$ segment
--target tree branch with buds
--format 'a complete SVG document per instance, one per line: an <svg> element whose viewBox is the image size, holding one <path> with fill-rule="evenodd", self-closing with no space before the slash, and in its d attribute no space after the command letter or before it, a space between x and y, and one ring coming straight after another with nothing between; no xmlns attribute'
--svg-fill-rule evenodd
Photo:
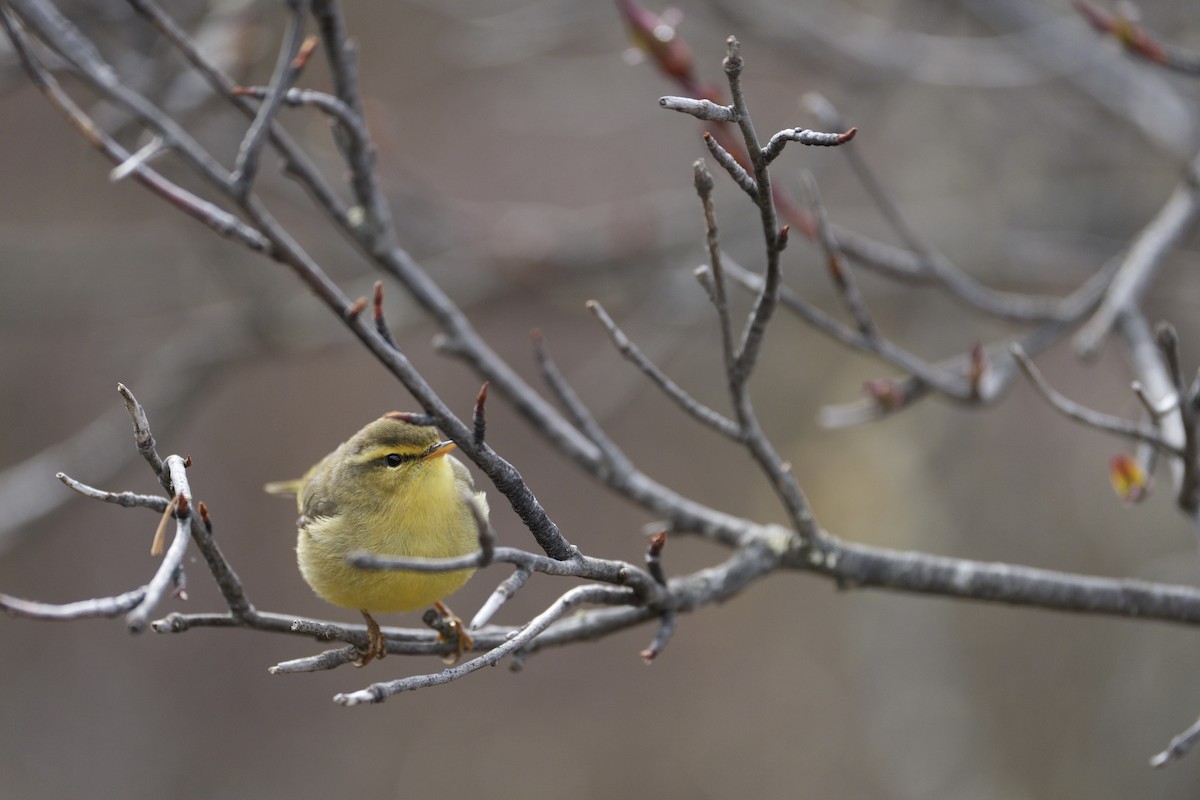
<svg viewBox="0 0 1200 800"><path fill-rule="evenodd" d="M868 546L844 539L819 525L813 505L756 412L752 378L780 307L846 346L868 353L905 374L870 383L862 402L826 413L832 425L874 420L936 393L971 407L995 402L1022 369L1058 409L1087 424L1147 444L1177 472L1179 507L1193 521L1197 512L1197 383L1185 385L1175 340L1160 330L1157 351L1146 351L1135 310L1163 252L1175 246L1194 218L1194 205L1165 214L1143 234L1145 255L1104 266L1076 290L1060 298L992 291L918 240L859 158L858 171L906 243L902 248L870 240L833 223L812 177L805 178L806 208L781 191L772 171L806 146L858 148L857 128L837 124L829 134L793 126L759 138L742 83L744 61L739 41L728 38L723 65L729 99L698 79L681 42L652 47L661 70L696 97L663 97L659 105L713 124L703 138L715 162L741 190L758 222L758 251L744 268L723 252L714 196L715 179L702 160L692 168L708 262L696 273L711 302L720 339L720 382L729 408L705 406L651 360L596 301L587 304L620 353L688 416L745 448L786 514L787 526L747 520L668 488L628 457L558 369L542 336L534 336L535 357L548 397L495 353L457 305L401 246L380 181L358 86L356 53L338 2L290 2L271 84L246 88L234 83L153 0L130 1L207 83L215 99L245 115L236 162L228 168L167 112L127 85L86 36L49 0L0 0L0 21L30 77L50 102L118 171L231 241L282 264L409 391L420 407L420 421L438 426L482 472L525 525L537 550L497 546L483 513L476 513L481 551L458 559L420 561L363 553L350 559L357 569L439 571L478 568L477 581L509 568L471 622L474 658L437 672L382 681L334 697L342 705L377 703L402 692L447 684L506 659L517 665L544 648L597 639L637 625L659 624L641 656L648 664L663 655L684 614L699 612L780 571L801 572L845 589L867 588L1200 626L1200 591L1193 587L1093 576ZM258 610L218 545L209 509L194 497L209 466L158 454L145 409L122 387L138 449L165 493L107 492L62 475L63 482L86 497L156 512L175 532L154 575L142 586L113 596L55 606L0 595L0 609L46 620L125 615L129 630L180 633L202 627L238 627L344 645L278 664L272 673L291 674L341 667L367 639L366 628ZM275 214L258 190L259 164L272 153L324 214L331 234L343 234L372 266L400 287L441 329L441 351L466 363L483 383L473 402L448 402L397 345L384 316L382 283L369 299L352 300ZM519 471L485 439L488 400L509 403L538 436L602 486L658 516L642 565L581 552L552 519ZM1033 328L999 343L961 342L950 359L930 361L889 340L859 288L850 262L894 278L932 283L981 313ZM1096 414L1052 391L1028 356L1071 334L1094 312L1101 331L1115 325L1129 346L1147 404L1162 412L1135 424ZM786 286L782 262L793 229L820 247L848 324ZM82 109L41 60L47 51L71 66L84 92L122 108L156 143L152 151L131 154ZM319 171L282 128L283 107L328 115L346 173L345 186ZM224 611L150 617L183 576L184 553L195 546L226 602ZM533 580L571 579L573 586L521 624L492 624L506 602ZM383 629L389 654L452 653L435 629ZM671 574L668 556L691 537L707 538L724 548L719 560L689 574ZM154 168L150 158L168 153L221 203L212 203ZM318 46L329 64L333 90L323 94L296 86ZM753 297L744 319L737 319L729 293L735 283ZM631 2L619 3L633 31L646 24ZM303 34L311 15L317 39ZM470 419L454 412L471 405Z"/></svg>

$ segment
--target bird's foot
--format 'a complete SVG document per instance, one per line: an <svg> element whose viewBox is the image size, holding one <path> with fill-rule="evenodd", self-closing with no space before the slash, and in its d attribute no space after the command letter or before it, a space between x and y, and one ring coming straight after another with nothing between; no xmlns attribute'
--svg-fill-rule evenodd
<svg viewBox="0 0 1200 800"><path fill-rule="evenodd" d="M362 667L374 660L384 658L387 653L387 642L381 631L380 626L366 610L360 610L366 623L368 636L367 647L359 647L360 657L350 663L357 667Z"/></svg>
<svg viewBox="0 0 1200 800"><path fill-rule="evenodd" d="M439 641L451 642L454 646L454 650L442 658L443 664L452 665L458 662L464 653L472 649L474 645L473 640L466 631L466 627L462 620L456 615L442 602L436 600L434 607L441 618L438 637Z"/></svg>

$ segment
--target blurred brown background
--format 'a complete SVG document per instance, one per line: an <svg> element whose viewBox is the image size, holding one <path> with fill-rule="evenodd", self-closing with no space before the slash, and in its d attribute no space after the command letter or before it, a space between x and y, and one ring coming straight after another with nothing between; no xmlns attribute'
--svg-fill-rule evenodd
<svg viewBox="0 0 1200 800"><path fill-rule="evenodd" d="M376 680L439 669L436 660L391 658L367 669L274 678L266 667L322 648L306 639L221 630L129 637L119 619L56 624L0 618L0 797L270 798L320 795L558 797L1196 797L1200 756L1155 772L1145 762L1200 713L1195 633L1183 628L866 592L842 593L810 576L775 575L726 605L682 618L672 644L650 669L637 656L651 629L538 655L517 675L501 667L376 707L341 709L329 697ZM413 403L281 267L249 255L167 208L132 183L109 185L106 164L34 92L4 56L0 155L0 467L0 591L56 603L125 591L147 579L154 515L66 497L52 475L57 469L112 490L157 488L135 453L114 387L125 381L146 404L162 452L191 454L193 489L211 508L218 538L260 609L358 621L314 598L293 567L293 508L260 492L263 481L294 476L374 415ZM719 508L767 521L782 514L745 455L682 417L615 354L582 303L595 296L665 369L704 400L724 408L713 316L689 271L703 260L701 223L689 166L703 151L696 122L656 107L672 88L647 65L623 64L624 32L611 4L570 1L424 2L349 8L384 179L407 246L467 310L495 348L531 376L528 333L535 325L611 434L651 476ZM748 96L760 133L816 122L797 106L803 92L821 91L860 129L858 145L922 235L973 274L997 288L1066 293L1117 251L1163 204L1196 145L1197 84L1126 60L1074 18L1066 2L893 0L685 4L681 29L706 77L718 79L725 35L742 38ZM1163 490L1138 509L1125 509L1106 484L1107 459L1125 445L1062 420L1021 384L996 408L976 412L930 400L889 421L850 431L821 431L813 421L819 406L855 399L863 380L893 372L779 316L754 385L763 424L797 471L823 525L852 540L1074 571L1196 583L1197 545ZM593 555L640 560L645 514L591 484L493 402L488 436L523 474L570 539ZM934 360L1011 332L930 289L912 289L859 273L882 330ZM189 81L161 82L179 67L118 2L68 6L130 78L149 82L160 102L188 104ZM189 5L174 8L192 27L231 33L239 80L266 82L283 22L274 4ZM350 294L364 294L374 277L284 178L268 174L263 195ZM888 231L837 151L791 149L776 174L795 187L800 168L816 173L834 221L884 237ZM1063 344L1038 360L1057 387L1108 412L1137 414L1118 346L1082 365ZM388 308L406 351L453 406L467 414L479 380L431 349L432 328L392 289ZM1145 303L1149 316L1177 324L1189 366L1200 354L1195 239L1172 258ZM754 266L756 215L737 191L722 188L718 211L727 249ZM1200 47L1192 1L1144 2L1143 22L1184 46ZM836 311L819 254L798 242L786 253L789 284ZM228 164L238 144L231 116L202 102L180 113ZM334 177L341 175L322 117L287 109L282 118ZM710 544L677 537L665 551L669 571L689 571L721 558ZM520 622L567 587L539 576L497 621ZM201 562L190 565L189 601L162 610L215 610L221 603ZM506 572L481 573L453 602L468 616ZM533 546L517 519L492 500L502 543ZM116 129L124 121L83 94L84 105ZM319 58L303 83L325 85Z"/></svg>

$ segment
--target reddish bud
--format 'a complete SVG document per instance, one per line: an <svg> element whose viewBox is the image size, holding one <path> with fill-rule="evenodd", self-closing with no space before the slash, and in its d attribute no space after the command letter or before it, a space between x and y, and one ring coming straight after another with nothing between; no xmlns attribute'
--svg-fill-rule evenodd
<svg viewBox="0 0 1200 800"><path fill-rule="evenodd" d="M383 318L383 286L382 281L376 281L374 285L373 298L374 311L373 309L374 318L377 322Z"/></svg>
<svg viewBox="0 0 1200 800"><path fill-rule="evenodd" d="M981 343L977 341L972 345L969 355L969 367L968 378L972 396L979 397L983 377L988 368L986 353Z"/></svg>
<svg viewBox="0 0 1200 800"><path fill-rule="evenodd" d="M866 380L863 385L864 391L878 402L885 409L895 409L901 407L905 401L905 395L902 386L890 379L885 379Z"/></svg>

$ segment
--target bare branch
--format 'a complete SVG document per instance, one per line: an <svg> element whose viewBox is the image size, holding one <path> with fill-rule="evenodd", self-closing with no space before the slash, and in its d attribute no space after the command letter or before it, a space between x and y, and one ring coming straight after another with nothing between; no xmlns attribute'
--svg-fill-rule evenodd
<svg viewBox="0 0 1200 800"><path fill-rule="evenodd" d="M826 210L822 202L815 178L810 172L804 171L803 178L805 190L810 206L810 211L817 223L820 243L826 254L828 270L838 291L855 321L862 336L867 340L876 341L880 336L851 271L844 263L836 241L831 234Z"/></svg>
<svg viewBox="0 0 1200 800"><path fill-rule="evenodd" d="M1098 31L1112 36L1131 54L1184 74L1200 75L1200 54L1158 41L1130 18L1120 11L1114 14L1107 13L1085 0L1073 0L1073 4L1079 13Z"/></svg>
<svg viewBox="0 0 1200 800"><path fill-rule="evenodd" d="M807 129L795 128L790 128L779 131L771 137L763 151L763 161L768 164L775 160L782 152L787 143L795 142L808 146L836 146L841 145L853 139L857 132L857 128L851 128L841 133L818 132Z"/></svg>
<svg viewBox="0 0 1200 800"><path fill-rule="evenodd" d="M352 218L348 218L350 229L360 237L367 250L377 256L396 247L395 234L389 205L379 188L375 168L376 152L370 138L360 138L361 129L339 125L335 129L335 138L351 170L351 186L358 204L364 215L363 225L355 225ZM317 21L334 82L335 94L360 119L366 119L358 88L357 47L347 32L340 4L331 0L312 0L312 12Z"/></svg>
<svg viewBox="0 0 1200 800"><path fill-rule="evenodd" d="M151 509L160 513L165 512L170 501L166 498L159 496L138 494L130 491L116 493L100 490L77 481L60 471L55 477L71 489L84 496L127 507L142 507Z"/></svg>
<svg viewBox="0 0 1200 800"><path fill-rule="evenodd" d="M165 476L165 469L163 461L156 451L156 443L150 430L147 416L143 408L129 389L122 384L117 384L117 390L121 395L133 426L135 442L139 453L145 459L157 476L162 480Z"/></svg>
<svg viewBox="0 0 1200 800"><path fill-rule="evenodd" d="M969 390L961 370L955 371L953 366L931 365L887 339L872 338L841 323L805 301L786 286L780 289L780 300L785 307L819 330L846 344L878 356L883 360L917 376L923 383L952 398L964 400L969 399ZM727 275L751 291L761 291L762 277L751 273L726 257L722 262ZM961 364L961 359L953 359L952 365Z"/></svg>
<svg viewBox="0 0 1200 800"><path fill-rule="evenodd" d="M701 159L693 163L693 183L701 202L705 225L706 244L709 257L709 267L712 274L711 299L717 312L726 374L730 381L734 382L734 373L739 357L735 343L723 269L720 241L712 195L714 186L712 177Z"/></svg>
<svg viewBox="0 0 1200 800"><path fill-rule="evenodd" d="M931 250L920 238L904 217L898 206L862 156L858 145L850 143L838 151L846 158L855 175L881 213L909 250L915 253L927 253ZM824 96L815 92L807 92L801 99L802 105L817 116L823 126L836 129L846 129L849 125L836 107Z"/></svg>
<svg viewBox="0 0 1200 800"><path fill-rule="evenodd" d="M835 563L827 567L844 588L872 587L935 594L966 599L991 600L1007 604L1128 618L1146 618L1191 625L1200 624L1200 589L1188 586L1160 584L1136 580L1077 575L1011 564L979 562L842 542L830 553L837 556Z"/></svg>
<svg viewBox="0 0 1200 800"><path fill-rule="evenodd" d="M1163 451L1177 457L1182 455L1181 451L1163 439L1157 430L1117 417L1099 412L1068 399L1052 387L1048 383L1019 344L1010 345L1010 351L1022 370L1046 401L1066 416L1091 427L1150 444Z"/></svg>
<svg viewBox="0 0 1200 800"><path fill-rule="evenodd" d="M514 596L524 585L533 573L533 568L526 566L519 566L513 573L498 586L476 613L469 625L470 631L476 631L489 622L502 605Z"/></svg>
<svg viewBox="0 0 1200 800"><path fill-rule="evenodd" d="M50 604L31 601L5 594L0 594L0 608L12 616L54 621L64 621L98 617L115 617L123 615L140 604L145 596L145 586L116 596L79 601L62 604Z"/></svg>
<svg viewBox="0 0 1200 800"><path fill-rule="evenodd" d="M1150 397L1140 380L1133 380L1131 384L1131 389L1142 404L1148 415L1155 421L1160 420L1178 407L1180 399L1178 394L1172 393L1157 403Z"/></svg>
<svg viewBox="0 0 1200 800"><path fill-rule="evenodd" d="M661 604L665 597L662 585L649 573L626 562L595 558L578 554L571 560L559 560L509 547L495 547L492 561L512 564L531 571L562 577L573 577L632 587L641 601L653 605ZM384 556L363 552L351 554L347 561L353 567L366 570L395 570L434 573L481 567L484 555L480 552L454 558L436 559L396 556Z"/></svg>
<svg viewBox="0 0 1200 800"><path fill-rule="evenodd" d="M740 430L735 422L698 401L673 381L638 348L616 324L597 301L589 300L586 305L605 328L617 350L639 369L684 411L696 419L735 440L740 440Z"/></svg>
<svg viewBox="0 0 1200 800"><path fill-rule="evenodd" d="M266 96L240 145L234 170L232 192L235 197L243 197L250 191L256 177L262 148L266 143L271 124L281 105L283 95L297 78L308 59L300 54L305 47L304 34L304 17L299 0L288 0L290 19L272 79ZM315 38L308 42L307 49L310 53L316 43Z"/></svg>
<svg viewBox="0 0 1200 800"><path fill-rule="evenodd" d="M163 35L211 87L218 96L226 99L234 107L252 121L257 116L258 107L241 96L241 87L220 69L215 62L204 55L185 31L166 14L154 0L126 0L129 4ZM344 228L354 229L353 219L349 209L302 151L273 120L268 128L270 141L284 159L286 172L297 179L312 196L318 205ZM356 117L361 123L361 114L356 113Z"/></svg>
<svg viewBox="0 0 1200 800"><path fill-rule="evenodd" d="M1157 274L1167 256L1195 226L1200 216L1200 188L1197 184L1197 172L1200 168L1200 158L1189 166L1189 174L1151 221L1133 241L1095 312L1075 337L1076 350L1083 356L1094 356L1120 314L1136 305Z"/></svg>
<svg viewBox="0 0 1200 800"><path fill-rule="evenodd" d="M122 180L139 169L143 165L167 152L163 138L154 135L147 144L132 155L125 161L112 169L109 174L109 180L114 183Z"/></svg>
<svg viewBox="0 0 1200 800"><path fill-rule="evenodd" d="M1186 384L1180 359L1178 337L1174 327L1167 323L1160 323L1155 330L1157 343L1166 363L1169 375L1174 385L1178 417L1184 433L1184 442L1182 454L1183 467L1177 490L1177 497L1180 508L1196 520L1200 511L1200 425L1197 418L1197 412L1191 391Z"/></svg>
<svg viewBox="0 0 1200 800"><path fill-rule="evenodd" d="M151 581L147 584L142 598L126 617L126 624L131 633L140 633L144 631L154 610L167 594L176 579L177 570L181 567L190 539L189 520L185 517L176 519L176 534L159 567Z"/></svg>
<svg viewBox="0 0 1200 800"><path fill-rule="evenodd" d="M1152 757L1149 762L1151 767L1160 768L1180 759L1187 755L1200 738L1200 719L1199 719L1184 731L1173 738L1166 749Z"/></svg>
<svg viewBox="0 0 1200 800"><path fill-rule="evenodd" d="M15 22L10 12L6 9L0 11L0 21L13 44L27 72L52 105L58 109L89 143L113 163L119 166L128 162L132 156L98 127L62 89L58 82L33 55L28 38ZM164 178L145 164L134 164L132 175L136 180L169 203L211 228L223 237L235 240L257 252L268 252L269 245L264 237L237 217L185 190ZM169 137L162 135L165 141L172 141Z"/></svg>
<svg viewBox="0 0 1200 800"><path fill-rule="evenodd" d="M532 337L536 361L547 384L561 403L578 428L583 431L584 435L600 449L608 472L606 479L619 485L625 476L634 471L633 465L616 444L607 436L586 406L570 386L547 351L542 334L535 330Z"/></svg>
<svg viewBox="0 0 1200 800"><path fill-rule="evenodd" d="M282 96L282 103L290 107L313 107L327 114L349 130L353 131L355 136L362 139L368 139L369 135L362 120L340 99L327 93L308 89L293 88L288 89ZM235 95L262 100L266 100L270 93L270 88L261 86L236 86L231 89Z"/></svg>
<svg viewBox="0 0 1200 800"><path fill-rule="evenodd" d="M725 149L711 133L706 132L704 136L704 142L715 160L722 166L733 179L751 198L756 200L758 195L758 186L755 180L729 151Z"/></svg>
<svg viewBox="0 0 1200 800"><path fill-rule="evenodd" d="M449 683L483 667L493 665L509 654L531 641L557 620L578 606L584 604L596 604L621 605L627 602L629 593L625 590L593 585L575 587L568 591L543 612L529 621L520 631L503 643L479 657L434 674L414 676L389 682L372 684L365 689L352 693L335 695L334 701L343 706L382 702L395 694Z"/></svg>
<svg viewBox="0 0 1200 800"><path fill-rule="evenodd" d="M665 612L660 618L660 624L655 636L649 646L641 651L640 656L647 665L651 664L663 651L675 632L677 621L677 615L673 612Z"/></svg>
<svg viewBox="0 0 1200 800"><path fill-rule="evenodd" d="M282 662L269 668L268 671L271 675L304 673L329 670L355 661L362 658L362 652L355 644L340 648L325 651L317 655Z"/></svg>
<svg viewBox="0 0 1200 800"><path fill-rule="evenodd" d="M664 108L685 113L704 121L723 122L737 122L737 112L733 106L720 105L706 99L696 99L672 96L664 96L659 99L659 105Z"/></svg>

